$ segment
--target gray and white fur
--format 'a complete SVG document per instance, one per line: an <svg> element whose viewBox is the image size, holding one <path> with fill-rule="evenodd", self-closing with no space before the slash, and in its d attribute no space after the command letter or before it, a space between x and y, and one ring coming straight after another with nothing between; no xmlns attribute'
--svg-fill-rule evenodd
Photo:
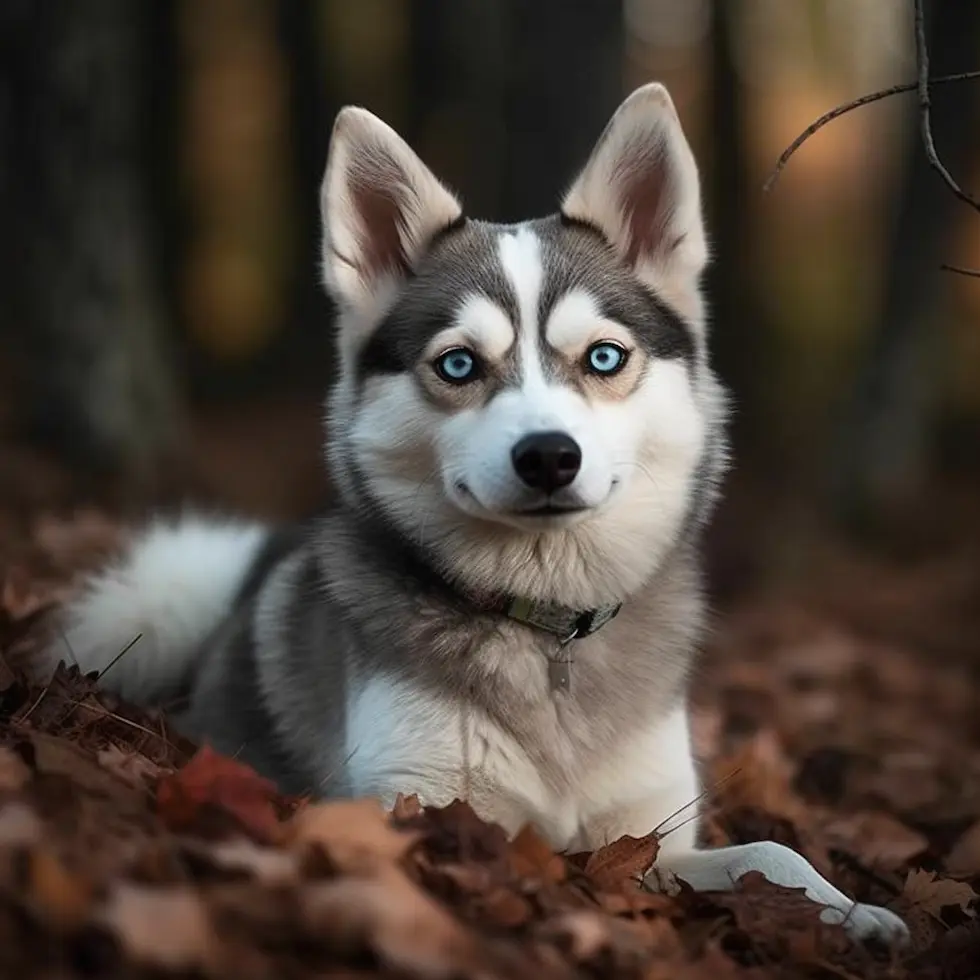
<svg viewBox="0 0 980 980"><path fill-rule="evenodd" d="M324 514L288 531L198 517L157 522L139 532L122 560L103 570L65 611L63 636L49 650L53 662L72 654L86 671L104 669L137 634L142 638L107 672L104 682L134 701L183 704L175 719L188 733L245 759L289 791L379 797L389 805L400 791L440 805L460 796L512 833L531 820L557 848L581 849L659 828L664 838L650 884L672 888L679 877L699 889L727 889L749 869L808 891L831 921L842 921L859 936L905 937L905 927L891 911L850 901L793 851L771 842L699 851L692 817L700 792L689 737L685 687L705 619L698 549L726 461L724 392L709 368L700 277L707 260L697 167L667 90L651 83L635 91L618 109L554 216L507 226L468 219L459 202L392 129L362 108L346 108L337 116L321 195L324 281L341 310L337 334L340 379L329 397L329 463L341 500ZM574 612L622 607L600 630L569 643L571 689L555 690L549 679L560 637L497 610L499 596Z"/></svg>

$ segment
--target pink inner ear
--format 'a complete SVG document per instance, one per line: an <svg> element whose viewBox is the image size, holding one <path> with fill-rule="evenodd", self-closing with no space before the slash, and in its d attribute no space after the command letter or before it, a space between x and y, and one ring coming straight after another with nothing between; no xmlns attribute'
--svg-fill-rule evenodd
<svg viewBox="0 0 980 980"><path fill-rule="evenodd" d="M400 210L392 193L374 185L357 184L352 189L352 203L360 218L363 231L363 273L372 278L386 272L403 272L407 267L407 259L404 252L399 231Z"/></svg>
<svg viewBox="0 0 980 980"><path fill-rule="evenodd" d="M614 177L614 185L619 185L621 206L626 224L627 240L627 260L631 263L662 250L666 244L672 249L676 243L664 243L671 215L672 184L666 147L660 140L629 147Z"/></svg>
<svg viewBox="0 0 980 980"><path fill-rule="evenodd" d="M375 155L351 174L351 204L361 223L363 256L362 273L372 278L385 272L404 273L408 267L408 260L403 247L400 226L402 219L402 207L398 197L400 191L404 194L404 178L395 162L387 155L376 151Z"/></svg>

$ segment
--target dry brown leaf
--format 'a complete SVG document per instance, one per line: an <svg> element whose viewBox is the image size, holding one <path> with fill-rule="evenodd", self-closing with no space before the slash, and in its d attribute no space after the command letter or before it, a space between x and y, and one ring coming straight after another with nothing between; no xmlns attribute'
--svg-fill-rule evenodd
<svg viewBox="0 0 980 980"><path fill-rule="evenodd" d="M417 817L423 812L419 797L415 794L407 796L399 792L391 812L392 817L397 820L408 820Z"/></svg>
<svg viewBox="0 0 980 980"><path fill-rule="evenodd" d="M23 788L31 778L31 772L23 759L7 748L0 747L0 790L8 792L16 792Z"/></svg>
<svg viewBox="0 0 980 980"><path fill-rule="evenodd" d="M114 803L131 811L135 802L131 786L117 776L100 766L94 753L65 737L38 732L31 732L28 740L32 748L34 769L40 774L61 776L69 779L76 785L86 790L112 799Z"/></svg>
<svg viewBox="0 0 980 980"><path fill-rule="evenodd" d="M0 848L19 848L33 845L41 841L45 827L35 812L26 803L16 800L0 806Z"/></svg>
<svg viewBox="0 0 980 980"><path fill-rule="evenodd" d="M307 806L297 813L286 826L287 839L298 845L315 844L321 846L338 869L352 873L373 871L401 860L420 838L419 833L395 829L378 801L370 799L336 801Z"/></svg>
<svg viewBox="0 0 980 980"><path fill-rule="evenodd" d="M139 962L174 970L202 970L214 956L217 941L203 897L190 887L151 888L123 883L116 886L98 917L117 935L124 949Z"/></svg>
<svg viewBox="0 0 980 980"><path fill-rule="evenodd" d="M617 916L638 916L648 913L656 913L668 916L676 910L676 904L672 897L661 892L656 892L645 889L623 889L619 891L603 891L596 897L599 904L607 913Z"/></svg>
<svg viewBox="0 0 980 980"><path fill-rule="evenodd" d="M942 908L957 906L967 915L974 916L975 912L969 905L980 897L969 884L948 878L942 878L935 873L919 869L909 871L903 887L902 898L909 906L921 909L942 922Z"/></svg>
<svg viewBox="0 0 980 980"><path fill-rule="evenodd" d="M650 869L654 862L659 849L659 842L656 832L639 838L624 836L618 840L596 850L590 857L585 867L585 872L599 889L612 891L620 889L631 881L639 883L645 873Z"/></svg>
<svg viewBox="0 0 980 980"><path fill-rule="evenodd" d="M89 917L95 892L91 883L66 868L63 862L47 850L35 849L27 854L27 898L36 908L59 928L72 928L81 925Z"/></svg>
<svg viewBox="0 0 980 980"><path fill-rule="evenodd" d="M757 936L793 931L814 932L829 928L820 919L821 907L806 896L804 888L788 888L772 883L759 872L753 871L741 876L734 892L722 892L712 895L712 902L733 912L738 925L744 932Z"/></svg>
<svg viewBox="0 0 980 980"><path fill-rule="evenodd" d="M588 961L593 959L611 944L610 921L595 912L584 910L577 910L563 914L549 923L545 934L558 938L564 939L569 945L572 957L577 961Z"/></svg>
<svg viewBox="0 0 980 980"><path fill-rule="evenodd" d="M97 760L102 767L124 780L135 788L140 789L148 788L164 775L171 775L171 771L165 770L139 752L127 751L113 744L97 752Z"/></svg>
<svg viewBox="0 0 980 980"><path fill-rule="evenodd" d="M496 927L505 928L516 928L525 924L531 919L533 912L530 902L511 888L497 886L478 897L477 906L481 914L481 919Z"/></svg>
<svg viewBox="0 0 980 980"><path fill-rule="evenodd" d="M393 867L389 867L375 878L345 878L308 887L301 895L301 910L311 931L337 943L350 955L362 950L377 957L382 963L415 976L440 980L471 975L492 976L490 951L472 933Z"/></svg>
<svg viewBox="0 0 980 980"><path fill-rule="evenodd" d="M511 843L509 854L509 862L515 874L520 877L537 878L556 883L565 880L568 871L564 859L555 853L552 847L531 824L527 824L519 832Z"/></svg>
<svg viewBox="0 0 980 980"><path fill-rule="evenodd" d="M804 827L809 823L809 811L792 789L793 767L777 734L771 730L765 730L748 739L733 752L714 762L711 773L719 787L719 795L728 807L741 806L760 809Z"/></svg>
<svg viewBox="0 0 980 980"><path fill-rule="evenodd" d="M928 848L928 841L925 836L885 813L878 811L863 811L831 822L825 829L827 843L853 854L870 867L883 870L896 870Z"/></svg>

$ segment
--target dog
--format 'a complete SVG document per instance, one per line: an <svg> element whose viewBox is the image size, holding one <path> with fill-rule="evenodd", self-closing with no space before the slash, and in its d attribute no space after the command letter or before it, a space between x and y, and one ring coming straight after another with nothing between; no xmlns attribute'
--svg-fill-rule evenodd
<svg viewBox="0 0 980 980"><path fill-rule="evenodd" d="M590 849L627 835L660 834L660 852L646 880L655 889L726 890L752 869L781 885L804 887L827 921L841 922L856 936L902 941L907 929L893 912L846 898L797 853L772 841L699 850L694 821L701 794L690 741L685 689L706 621L698 547L727 465L726 393L709 366L701 277L708 259L697 167L667 89L653 82L632 93L615 113L554 215L509 226L474 220L398 134L364 108L344 107L335 120L321 194L324 283L337 305L337 380L329 396L327 457L340 499L319 515L287 530L191 514L142 527L121 559L96 573L66 609L48 661L72 658L129 700L174 705L177 727L247 761L287 792L377 797L390 806L401 791L440 806L460 797L512 834L530 821L560 850Z"/></svg>

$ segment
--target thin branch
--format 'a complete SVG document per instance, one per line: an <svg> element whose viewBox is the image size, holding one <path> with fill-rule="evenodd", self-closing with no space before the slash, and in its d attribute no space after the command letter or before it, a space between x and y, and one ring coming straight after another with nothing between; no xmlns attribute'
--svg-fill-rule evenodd
<svg viewBox="0 0 980 980"><path fill-rule="evenodd" d="M980 71L976 70L934 78L929 78L929 55L925 29L924 0L914 0L914 11L917 82L897 85L865 95L831 109L808 126L781 154L774 169L763 185L764 194L770 191L791 158L809 138L830 122L858 108L898 94L917 92L921 141L929 164L940 176L951 192L962 202L980 213L980 202L962 189L942 162L936 149L931 127L931 86L980 79ZM974 278L980 278L980 271L943 263L943 270Z"/></svg>
<svg viewBox="0 0 980 980"><path fill-rule="evenodd" d="M920 114L920 127L922 143L928 160L933 169L937 172L955 196L963 202L980 212L980 203L960 187L940 159L936 150L931 129L931 108L928 46L926 40L924 9L924 0L914 0L916 53L918 69L917 89Z"/></svg>
<svg viewBox="0 0 980 980"><path fill-rule="evenodd" d="M944 263L939 267L943 270L970 277L976 278L980 278L980 270L971 269L959 266Z"/></svg>
<svg viewBox="0 0 980 980"><path fill-rule="evenodd" d="M854 110L895 95L916 92L919 86L918 82L895 85L860 97L831 109L816 120L801 133L781 154L774 169L763 185L763 192L770 192L791 158L809 138L829 123ZM939 85L980 79L980 69L930 79L929 85Z"/></svg>

